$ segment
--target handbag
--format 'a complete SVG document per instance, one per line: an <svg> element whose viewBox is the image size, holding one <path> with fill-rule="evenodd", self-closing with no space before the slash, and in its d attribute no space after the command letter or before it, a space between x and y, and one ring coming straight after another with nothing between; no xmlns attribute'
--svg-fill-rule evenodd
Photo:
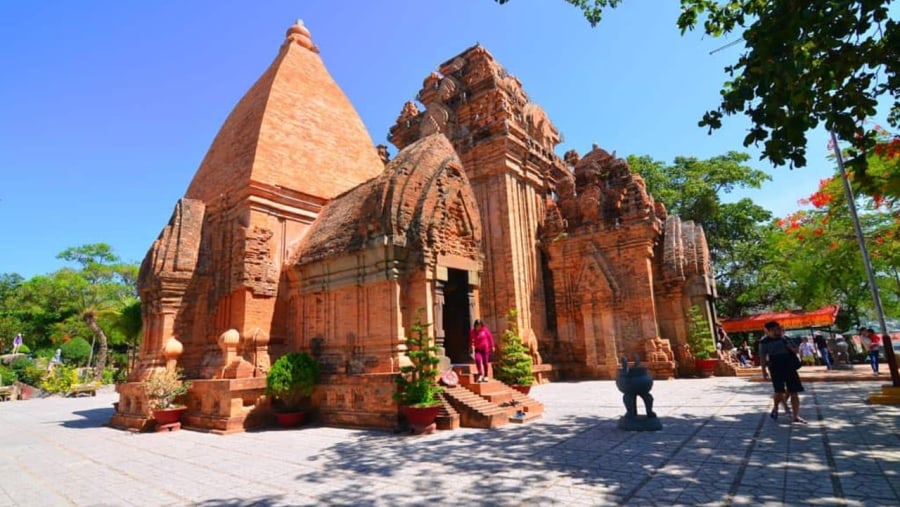
<svg viewBox="0 0 900 507"><path fill-rule="evenodd" d="M787 349L790 356L790 364L794 370L799 370L802 366L802 362L800 356L796 353L794 353L788 345L788 342L786 338L783 338L785 347Z"/></svg>

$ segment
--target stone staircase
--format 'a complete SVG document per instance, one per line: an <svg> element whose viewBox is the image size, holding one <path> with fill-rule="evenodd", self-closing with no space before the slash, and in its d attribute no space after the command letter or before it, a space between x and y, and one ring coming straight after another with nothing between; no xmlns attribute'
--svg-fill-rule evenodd
<svg viewBox="0 0 900 507"><path fill-rule="evenodd" d="M475 383L475 375L469 372L469 368L465 367L454 367L460 379L458 386L446 387L442 396L445 407L449 405L446 418L442 419L445 409L439 414L438 427L452 424L452 411L458 413L458 426L480 428L495 428L511 422L522 423L538 418L543 412L543 405L536 400L515 390L499 381L493 379L483 383Z"/></svg>
<svg viewBox="0 0 900 507"><path fill-rule="evenodd" d="M452 405L448 400L446 396L442 394L441 399L442 406L435 421L437 430L452 430L460 428L460 414Z"/></svg>

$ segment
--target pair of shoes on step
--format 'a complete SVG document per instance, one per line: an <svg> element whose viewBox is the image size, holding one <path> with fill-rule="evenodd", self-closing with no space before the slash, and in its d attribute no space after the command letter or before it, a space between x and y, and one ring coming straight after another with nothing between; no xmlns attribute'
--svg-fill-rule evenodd
<svg viewBox="0 0 900 507"><path fill-rule="evenodd" d="M478 376L476 379L476 383L485 383L489 381L488 377L484 376Z"/></svg>

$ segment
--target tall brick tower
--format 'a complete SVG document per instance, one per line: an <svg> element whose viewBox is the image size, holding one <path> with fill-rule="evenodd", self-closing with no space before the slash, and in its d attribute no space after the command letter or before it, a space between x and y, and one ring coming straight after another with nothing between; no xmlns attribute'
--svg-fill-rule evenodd
<svg viewBox="0 0 900 507"><path fill-rule="evenodd" d="M246 417L242 403L262 393L271 345L284 343L284 336L273 336L273 318L282 272L290 246L302 240L324 206L336 196L383 172L384 166L359 115L325 67L307 29L299 22L289 28L275 60L233 109L216 136L187 191L142 263L138 285L142 303L144 332L139 365L131 380L140 381L151 371L177 361L189 377L206 380L195 380L192 410L205 416L188 416L189 424L218 430L231 429ZM140 427L148 420L143 390L137 381L119 386L122 404L112 423L117 426Z"/></svg>
<svg viewBox="0 0 900 507"><path fill-rule="evenodd" d="M333 197L381 173L384 166L359 115L326 68L307 28L300 21L290 27L274 61L234 108L219 131L184 197L204 202L206 211L203 239L208 246L200 257L197 274L202 279L193 323L184 319L177 335L214 343L223 330L236 329L247 345L241 345L254 365L267 370L269 336L280 274L289 246L302 238L325 204ZM200 360L198 346L187 346L184 363L189 368ZM202 353L218 353L217 345Z"/></svg>
<svg viewBox="0 0 900 507"><path fill-rule="evenodd" d="M482 280L470 280L470 284L480 284L482 317L495 331L505 327L505 313L515 307L519 313L519 330L539 361L535 342L547 329L543 279L537 233L543 221L547 197L560 179L571 179L571 174L553 150L560 141L559 134L542 109L526 96L518 79L508 74L485 48L476 45L445 62L425 79L416 99L426 108L422 111L412 102L406 103L395 125L390 130L390 141L400 149L429 134L439 131L448 137L461 158L477 199L483 224L485 260Z"/></svg>

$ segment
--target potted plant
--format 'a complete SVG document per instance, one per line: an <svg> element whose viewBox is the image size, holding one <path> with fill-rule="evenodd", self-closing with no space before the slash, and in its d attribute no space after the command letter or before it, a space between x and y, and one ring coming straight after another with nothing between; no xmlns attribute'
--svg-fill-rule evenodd
<svg viewBox="0 0 900 507"><path fill-rule="evenodd" d="M394 394L394 400L400 404L401 410L409 422L417 432L422 431L433 423L436 418L441 405L438 395L442 392L442 388L437 385L437 380L439 373L437 366L440 361L436 354L438 349L432 342L426 331L429 324L423 323L421 317L417 317L410 334L406 337L407 355L411 364L400 368L400 374L396 378L397 390Z"/></svg>
<svg viewBox="0 0 900 507"><path fill-rule="evenodd" d="M305 417L305 406L319 380L320 372L320 365L309 353L305 352L291 352L280 357L272 366L267 375L266 382L266 393L274 398L272 404L276 418L281 426L288 427L299 425Z"/></svg>
<svg viewBox="0 0 900 507"><path fill-rule="evenodd" d="M149 404L158 428L162 426L180 422L182 415L187 408L184 404L179 402L180 397L187 393L191 382L184 381L182 372L175 368L155 369L144 382L144 388L149 400Z"/></svg>
<svg viewBox="0 0 900 507"><path fill-rule="evenodd" d="M511 309L507 315L507 327L502 336L500 360L494 368L494 375L497 379L524 394L528 394L534 379L532 371L532 359L527 348L522 344L517 325L517 310Z"/></svg>
<svg viewBox="0 0 900 507"><path fill-rule="evenodd" d="M716 350L715 343L709 323L703 314L699 306L695 305L691 307L688 317L689 321L689 327L687 340L695 360L695 365L698 372L701 377L710 377L714 372L719 359L716 356Z"/></svg>

